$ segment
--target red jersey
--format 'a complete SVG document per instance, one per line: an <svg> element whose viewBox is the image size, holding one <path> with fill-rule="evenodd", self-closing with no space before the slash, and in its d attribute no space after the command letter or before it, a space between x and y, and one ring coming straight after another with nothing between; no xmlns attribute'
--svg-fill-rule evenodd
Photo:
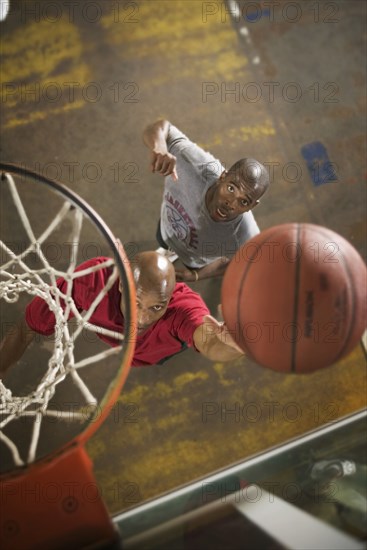
<svg viewBox="0 0 367 550"><path fill-rule="evenodd" d="M196 328L202 324L204 316L210 314L208 309L200 295L194 292L185 283L176 283L172 296L165 314L142 334L136 337L136 345L132 366L144 366L161 363L166 359L187 347L193 346L193 335ZM92 324L117 332L122 333L124 328L124 320L120 307L121 294L119 290L119 280L117 280L96 308L89 320ZM74 279L72 295L75 305L79 311L87 311L96 297L103 288L112 272L112 267L98 269L92 273ZM44 299L37 297L26 308L25 318L28 325L32 330L44 335L52 335L55 327L55 318ZM104 262L109 258L103 257L98 257L87 261L77 267L75 271L80 271ZM97 333L98 337L111 346L118 346L122 342L109 336ZM67 283L61 278L56 282L60 291L66 294Z"/></svg>

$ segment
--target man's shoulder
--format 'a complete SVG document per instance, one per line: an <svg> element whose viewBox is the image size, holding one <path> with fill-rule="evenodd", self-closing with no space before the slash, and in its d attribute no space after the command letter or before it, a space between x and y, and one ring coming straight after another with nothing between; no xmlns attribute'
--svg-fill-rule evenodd
<svg viewBox="0 0 367 550"><path fill-rule="evenodd" d="M181 282L177 282L175 285L174 291L173 291L171 299L180 300L187 297L189 298L192 297L198 297L202 300L201 296L196 292L189 287L186 283Z"/></svg>
<svg viewBox="0 0 367 550"><path fill-rule="evenodd" d="M203 299L200 294L191 289L187 284L179 282L180 283L176 283L174 290L172 294L168 309L171 311L175 310L184 312L196 308L207 310L207 307Z"/></svg>
<svg viewBox="0 0 367 550"><path fill-rule="evenodd" d="M255 236L261 232L252 211L249 211L244 213L239 217L238 222L238 228L244 233L246 240L251 238Z"/></svg>
<svg viewBox="0 0 367 550"><path fill-rule="evenodd" d="M184 283L176 283L172 296L167 309L163 317L158 322L161 328L167 330L179 336L183 341L187 341L188 334L192 337L193 332L202 322L203 317L209 314L209 310L201 296Z"/></svg>

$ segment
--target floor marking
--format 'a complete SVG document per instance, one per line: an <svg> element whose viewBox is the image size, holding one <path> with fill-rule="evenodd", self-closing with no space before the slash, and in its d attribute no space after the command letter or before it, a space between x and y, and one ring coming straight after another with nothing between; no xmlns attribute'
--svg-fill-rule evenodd
<svg viewBox="0 0 367 550"><path fill-rule="evenodd" d="M335 163L330 161L326 147L320 141L316 141L305 145L301 148L301 153L306 162L309 173L314 184L316 186L335 181L338 179L335 171Z"/></svg>

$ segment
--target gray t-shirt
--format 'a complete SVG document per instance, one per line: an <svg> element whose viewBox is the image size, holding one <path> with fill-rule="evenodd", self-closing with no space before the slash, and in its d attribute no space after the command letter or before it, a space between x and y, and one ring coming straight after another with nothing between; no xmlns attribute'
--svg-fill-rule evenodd
<svg viewBox="0 0 367 550"><path fill-rule="evenodd" d="M223 256L232 257L240 246L247 240L259 233L259 229L251 211L247 212L232 221L222 222L216 222L211 219L205 203L205 196L208 188L214 184L225 169L220 161L191 141L179 130L175 126L170 125L167 140L168 151L177 158L177 167L178 181L174 181L171 176L165 177L165 185L161 210L161 233L164 240L169 247L176 252L181 260L187 267L200 268Z"/></svg>

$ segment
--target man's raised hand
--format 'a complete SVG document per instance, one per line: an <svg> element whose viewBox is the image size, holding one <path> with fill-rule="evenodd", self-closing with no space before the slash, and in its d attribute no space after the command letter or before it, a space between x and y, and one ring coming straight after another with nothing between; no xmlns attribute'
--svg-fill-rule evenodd
<svg viewBox="0 0 367 550"><path fill-rule="evenodd" d="M163 153L152 151L151 154L151 166L152 172L157 172L164 176L168 176L171 175L174 181L178 181L178 177L176 169L176 157L169 152Z"/></svg>

